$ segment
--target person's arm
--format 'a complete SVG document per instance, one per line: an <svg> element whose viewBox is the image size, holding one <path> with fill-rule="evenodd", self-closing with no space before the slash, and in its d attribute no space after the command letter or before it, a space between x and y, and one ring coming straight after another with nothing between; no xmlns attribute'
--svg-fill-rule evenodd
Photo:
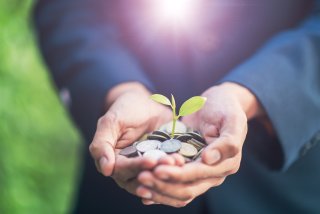
<svg viewBox="0 0 320 214"><path fill-rule="evenodd" d="M184 206L209 189L221 185L224 181L225 177L238 171L240 164L243 144L247 134L247 120L266 114L270 119L278 135L284 155L284 161L279 168L285 170L299 157L299 153L307 148L313 147L311 142L320 142L320 36L320 16L312 16L299 28L277 35L260 50L255 56L233 71L222 80L220 84L209 89L202 95L208 98L205 107L195 114L185 117L184 121L201 131L209 144L201 155L202 161L187 164L181 167L159 165L151 172L145 171L139 174L138 179L142 185L137 189L137 193L146 205L158 203L179 207ZM262 110L260 102L264 108Z"/></svg>
<svg viewBox="0 0 320 214"><path fill-rule="evenodd" d="M283 159L283 163L279 163L279 169L285 170L304 153L316 143L320 141L319 135L320 131L320 15L316 14L307 19L301 26L295 29L279 34L270 41L253 57L237 68L224 78L223 82L235 82L249 89L255 95L262 105L273 126L279 139L281 152L276 152L284 155Z"/></svg>
<svg viewBox="0 0 320 214"><path fill-rule="evenodd" d="M129 51L123 46L120 40L120 34L115 18L117 14L113 7L114 1L88 0L72 0L68 1L56 0L42 0L36 5L34 13L34 20L42 53L52 75L58 89L66 95L70 94L71 99L70 108L73 117L77 124L86 135L92 135L98 118L103 112L107 92L113 87L121 83L128 82L137 82L141 83L147 87L152 89L152 86L141 70L136 60L131 56Z"/></svg>

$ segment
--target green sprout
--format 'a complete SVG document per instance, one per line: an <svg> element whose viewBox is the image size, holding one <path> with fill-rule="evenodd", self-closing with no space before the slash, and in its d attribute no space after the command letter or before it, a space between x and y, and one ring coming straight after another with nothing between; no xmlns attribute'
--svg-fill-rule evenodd
<svg viewBox="0 0 320 214"><path fill-rule="evenodd" d="M163 95L159 94L153 94L150 98L155 101L164 105L171 106L173 114L172 124L173 124L171 135L171 139L172 138L174 137L176 122L181 116L186 116L196 112L201 109L204 105L206 101L206 97L198 96L196 96L192 97L183 103L179 110L179 114L177 116L176 111L176 104L174 96L171 93L171 103L168 98Z"/></svg>

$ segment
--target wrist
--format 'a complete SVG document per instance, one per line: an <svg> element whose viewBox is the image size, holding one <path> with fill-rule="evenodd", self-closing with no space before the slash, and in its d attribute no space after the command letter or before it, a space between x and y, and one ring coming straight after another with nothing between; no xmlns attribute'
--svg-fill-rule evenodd
<svg viewBox="0 0 320 214"><path fill-rule="evenodd" d="M239 84L231 82L224 82L226 83L222 83L219 87L223 88L227 91L235 96L235 97L239 102L248 119L251 119L257 117L262 116L263 112L263 111L259 102L255 95L248 89L245 87Z"/></svg>
<svg viewBox="0 0 320 214"><path fill-rule="evenodd" d="M114 102L117 98L125 93L132 92L140 93L142 95L150 96L151 94L147 88L142 84L138 82L126 82L117 85L111 88L106 95L106 109L108 109Z"/></svg>

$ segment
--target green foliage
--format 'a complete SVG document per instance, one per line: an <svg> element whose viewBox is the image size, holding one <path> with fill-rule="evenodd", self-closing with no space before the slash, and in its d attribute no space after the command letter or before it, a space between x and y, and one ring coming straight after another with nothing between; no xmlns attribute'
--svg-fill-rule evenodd
<svg viewBox="0 0 320 214"><path fill-rule="evenodd" d="M166 105L171 106L170 100L166 97L160 94L153 94L151 97L151 99L159 103Z"/></svg>
<svg viewBox="0 0 320 214"><path fill-rule="evenodd" d="M70 206L76 183L76 174L78 170L79 153L81 138L70 122L53 88L49 77L42 64L36 45L30 18L33 1L29 0L0 0L0 133L0 213L7 214L22 214L26 213L39 214L47 213L59 214L66 213Z"/></svg>
<svg viewBox="0 0 320 214"><path fill-rule="evenodd" d="M201 109L204 105L206 101L206 97L196 96L189 99L183 103L179 111L179 116L186 116L192 114Z"/></svg>
<svg viewBox="0 0 320 214"><path fill-rule="evenodd" d="M150 98L155 101L162 104L171 106L173 113L173 117L172 115L173 121L173 126L171 134L171 138L173 138L175 131L176 121L182 116L186 116L196 112L201 109L204 105L206 101L206 97L199 96L195 96L189 99L183 103L179 110L179 115L176 114L176 104L174 96L171 93L171 103L168 98L163 95L159 94L153 94Z"/></svg>

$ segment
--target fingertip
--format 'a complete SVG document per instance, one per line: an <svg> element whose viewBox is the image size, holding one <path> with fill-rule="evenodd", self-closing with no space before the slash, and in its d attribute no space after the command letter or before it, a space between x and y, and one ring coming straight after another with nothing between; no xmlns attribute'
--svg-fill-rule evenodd
<svg viewBox="0 0 320 214"><path fill-rule="evenodd" d="M220 161L222 157L220 151L217 149L207 149L209 150L205 150L202 155L202 159L204 163L209 165L213 165Z"/></svg>
<svg viewBox="0 0 320 214"><path fill-rule="evenodd" d="M172 171L171 168L172 167L174 166L167 166L161 165L163 166L159 166L155 168L154 173L154 174L157 178L165 181L170 179L171 178L171 174L170 172Z"/></svg>
<svg viewBox="0 0 320 214"><path fill-rule="evenodd" d="M142 160L142 168L146 169L150 169L155 167L156 166L158 162L157 160L153 158L143 157Z"/></svg>
<svg viewBox="0 0 320 214"><path fill-rule="evenodd" d="M154 202L154 201L146 199L142 199L142 203L145 205L151 205L158 204Z"/></svg>
<svg viewBox="0 0 320 214"><path fill-rule="evenodd" d="M136 195L143 198L144 199L150 199L152 198L152 194L150 190L143 186L138 186L136 190Z"/></svg>
<svg viewBox="0 0 320 214"><path fill-rule="evenodd" d="M142 183L146 182L148 180L152 179L152 173L148 171L142 171L137 177L138 181Z"/></svg>
<svg viewBox="0 0 320 214"><path fill-rule="evenodd" d="M101 173L105 176L110 176L112 174L114 166L114 161L110 161L105 157L104 156L99 159L99 168Z"/></svg>
<svg viewBox="0 0 320 214"><path fill-rule="evenodd" d="M185 163L185 159L179 154L176 153L171 155L175 162L175 165L179 166L183 166Z"/></svg>
<svg viewBox="0 0 320 214"><path fill-rule="evenodd" d="M175 162L174 158L168 155L166 156L165 156L159 159L158 163L160 164L169 165L174 165L175 163Z"/></svg>

